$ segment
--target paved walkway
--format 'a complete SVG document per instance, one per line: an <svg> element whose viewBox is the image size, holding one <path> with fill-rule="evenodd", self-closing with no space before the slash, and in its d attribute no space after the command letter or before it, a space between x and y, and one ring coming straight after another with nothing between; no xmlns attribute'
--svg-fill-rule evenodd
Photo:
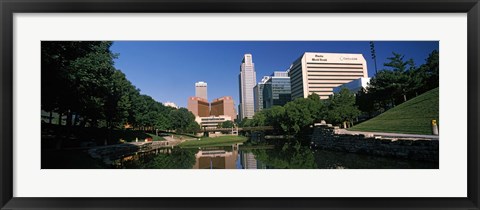
<svg viewBox="0 0 480 210"><path fill-rule="evenodd" d="M378 132L374 132L354 131L349 131L345 129L337 129L336 132L338 134L344 134L355 135L362 134L366 136L374 136L389 137L396 138L394 137L401 138L419 138L426 139L439 140L439 136L433 135L428 135L410 134L392 133Z"/></svg>
<svg viewBox="0 0 480 210"><path fill-rule="evenodd" d="M168 140L168 145L175 146L185 141L194 140L198 140L195 138L184 138L180 139L176 138L172 138L172 136L163 136L163 137L167 142Z"/></svg>

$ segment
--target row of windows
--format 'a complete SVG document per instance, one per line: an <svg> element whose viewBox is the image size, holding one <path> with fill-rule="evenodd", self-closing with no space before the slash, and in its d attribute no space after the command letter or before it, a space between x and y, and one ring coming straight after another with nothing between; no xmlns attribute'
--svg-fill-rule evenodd
<svg viewBox="0 0 480 210"><path fill-rule="evenodd" d="M338 86L342 84L338 83L332 83L328 84L322 83L308 83L309 85L309 87L324 88L333 88ZM316 86L311 86L314 85Z"/></svg>
<svg viewBox="0 0 480 210"><path fill-rule="evenodd" d="M291 86L297 86L298 84L302 85L303 83L303 77L302 76L295 78L291 78Z"/></svg>
<svg viewBox="0 0 480 210"><path fill-rule="evenodd" d="M360 75L324 75L308 74L308 79L323 79L327 80L332 79L357 79L362 76Z"/></svg>
<svg viewBox="0 0 480 210"><path fill-rule="evenodd" d="M364 64L362 63L319 63L311 62L307 62L307 64L322 65L346 65L357 66L361 66Z"/></svg>
<svg viewBox="0 0 480 210"><path fill-rule="evenodd" d="M225 118L205 118L201 119L203 121L201 122L206 121L212 121L225 120Z"/></svg>
<svg viewBox="0 0 480 210"><path fill-rule="evenodd" d="M294 78L302 75L302 70L300 65L299 68L292 69L289 74L290 78Z"/></svg>
<svg viewBox="0 0 480 210"><path fill-rule="evenodd" d="M363 70L363 66L357 66L359 67L354 66L350 67L336 66L307 66L307 68L316 69L359 69Z"/></svg>
<svg viewBox="0 0 480 210"><path fill-rule="evenodd" d="M295 97L299 96L303 97L303 86L302 88L294 90L292 90L291 94L293 99L294 96Z"/></svg>
<svg viewBox="0 0 480 210"><path fill-rule="evenodd" d="M337 87L341 85L342 84L333 84L329 87L328 87L324 85L319 85L313 86L313 85L308 87L309 89L322 88L330 88L334 89L332 88Z"/></svg>
<svg viewBox="0 0 480 210"><path fill-rule="evenodd" d="M325 82L334 81L344 82L346 83L355 79L359 79L356 77L350 77L352 78L345 77L341 78L337 77L309 77L308 80L309 82L318 81L327 81Z"/></svg>
<svg viewBox="0 0 480 210"><path fill-rule="evenodd" d="M363 76L363 70L320 70L314 69L316 70L307 69L307 72L310 73L343 73L347 74L348 73L352 73L356 74L361 73Z"/></svg>
<svg viewBox="0 0 480 210"><path fill-rule="evenodd" d="M303 88L303 83L299 83L296 85L290 87L292 88L290 88L292 91L300 88Z"/></svg>

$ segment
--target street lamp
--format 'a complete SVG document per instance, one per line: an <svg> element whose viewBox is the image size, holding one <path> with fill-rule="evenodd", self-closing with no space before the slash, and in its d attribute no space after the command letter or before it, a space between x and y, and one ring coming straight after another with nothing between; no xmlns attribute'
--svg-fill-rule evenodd
<svg viewBox="0 0 480 210"><path fill-rule="evenodd" d="M375 74L377 74L377 67L376 56L374 43L375 42L371 41L370 42L371 56L374 61L375 69Z"/></svg>

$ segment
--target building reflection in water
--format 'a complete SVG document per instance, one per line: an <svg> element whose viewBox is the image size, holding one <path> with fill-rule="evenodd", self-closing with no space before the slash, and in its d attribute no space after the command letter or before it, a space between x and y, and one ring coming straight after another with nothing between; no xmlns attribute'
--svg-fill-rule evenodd
<svg viewBox="0 0 480 210"><path fill-rule="evenodd" d="M238 155L238 148L239 144L235 144L235 145L223 147L210 147L202 148L195 154L196 162L192 169L236 169L236 163Z"/></svg>
<svg viewBox="0 0 480 210"><path fill-rule="evenodd" d="M254 154L250 152L246 151L240 151L240 155L241 163L243 169L265 169L267 168L266 165L256 159Z"/></svg>
<svg viewBox="0 0 480 210"><path fill-rule="evenodd" d="M267 167L265 165L256 160L254 154L250 152L246 151L239 150L240 144L235 144L231 146L219 147L208 147L202 148L195 154L196 162L192 169L264 169Z"/></svg>

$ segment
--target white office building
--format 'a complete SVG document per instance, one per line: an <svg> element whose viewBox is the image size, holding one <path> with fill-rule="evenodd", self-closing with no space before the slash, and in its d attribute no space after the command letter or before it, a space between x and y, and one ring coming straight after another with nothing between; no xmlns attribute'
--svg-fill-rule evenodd
<svg viewBox="0 0 480 210"><path fill-rule="evenodd" d="M256 74L253 61L252 60L252 54L245 54L240 66L239 81L239 119L247 118L251 119L254 114L254 93L253 89L256 84Z"/></svg>
<svg viewBox="0 0 480 210"><path fill-rule="evenodd" d="M360 78L368 78L367 68L367 64L362 54L323 53L317 52L306 52L292 64L289 70L289 74L291 83L291 96L292 100L302 97L305 98L310 94L315 93L319 95L321 99L326 99L333 94L333 90L334 88Z"/></svg>

